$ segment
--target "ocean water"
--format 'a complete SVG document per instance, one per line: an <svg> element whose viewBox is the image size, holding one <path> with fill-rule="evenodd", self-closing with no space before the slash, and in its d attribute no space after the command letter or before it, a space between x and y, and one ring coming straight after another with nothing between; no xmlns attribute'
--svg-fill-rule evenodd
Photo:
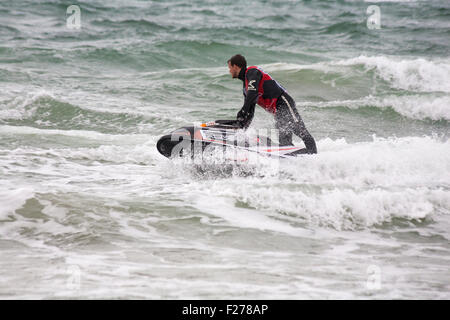
<svg viewBox="0 0 450 320"><path fill-rule="evenodd" d="M0 297L6 299L92 299L103 298L138 299L450 299L450 7L449 1L304 1L288 0L204 1L77 1L80 12L79 29L69 29L72 13L66 11L73 2L44 0L27 1L1 0L0 13ZM250 65L260 65L282 84L295 99L297 107L318 146L319 154L286 161L263 160L247 174L165 159L154 147L159 137L192 122L234 118L243 101L241 82L229 76L226 61L236 52L245 55ZM274 128L273 118L258 107L250 130ZM367 8L372 5L379 7L379 28L369 28Z"/></svg>

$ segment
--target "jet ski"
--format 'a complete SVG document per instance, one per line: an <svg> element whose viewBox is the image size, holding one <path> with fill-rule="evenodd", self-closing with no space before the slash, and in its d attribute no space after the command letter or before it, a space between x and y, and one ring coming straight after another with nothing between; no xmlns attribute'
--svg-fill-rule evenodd
<svg viewBox="0 0 450 320"><path fill-rule="evenodd" d="M157 143L157 150L165 157L170 158L188 156L194 157L205 152L205 150L211 147L218 147L222 150L244 151L270 157L285 158L291 158L305 153L306 149L301 147L291 146L280 146L268 137L257 134L252 136L247 134L236 120L216 120L210 122L195 124L192 126L186 126L173 131L169 134L162 136Z"/></svg>

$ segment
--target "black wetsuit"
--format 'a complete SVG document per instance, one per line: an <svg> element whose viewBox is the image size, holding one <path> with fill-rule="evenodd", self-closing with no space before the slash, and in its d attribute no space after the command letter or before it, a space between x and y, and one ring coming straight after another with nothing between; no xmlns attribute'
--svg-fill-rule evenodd
<svg viewBox="0 0 450 320"><path fill-rule="evenodd" d="M244 105L238 113L237 118L243 128L248 128L253 118L256 104L260 94L263 98L272 99L276 99L275 119L276 127L279 131L279 142L280 146L293 145L292 138L293 133L300 137L304 143L307 149L302 149L297 153L317 153L316 142L306 128L304 123L296 108L294 100L287 93L282 86L278 84L275 80L268 80L263 83L263 92L260 92L260 82L263 77L262 72L255 68L249 70L242 68L239 74L238 78L243 81L244 93L245 98ZM246 83L248 83L248 90L246 90Z"/></svg>

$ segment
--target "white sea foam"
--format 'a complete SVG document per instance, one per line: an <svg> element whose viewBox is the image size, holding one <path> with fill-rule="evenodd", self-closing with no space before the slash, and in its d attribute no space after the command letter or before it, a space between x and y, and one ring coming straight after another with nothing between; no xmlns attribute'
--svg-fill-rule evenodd
<svg viewBox="0 0 450 320"><path fill-rule="evenodd" d="M283 219L332 227L338 229L350 229L373 226L388 222L395 218L403 218L409 220L417 220L431 218L440 211L450 215L450 142L427 137L419 138L375 139L371 142L349 144L342 139L338 140L325 139L318 142L319 155L297 159L281 165L281 175L243 181L239 179L233 181L208 183L203 191L197 191L211 197L224 196L244 202L250 207L265 211L270 216L277 212L286 215ZM223 209L219 215L238 224L246 224L242 217L226 214L232 211ZM280 224L275 230L295 234L289 225L284 228ZM266 224L262 222L261 227L256 222L255 227L263 229Z"/></svg>
<svg viewBox="0 0 450 320"><path fill-rule="evenodd" d="M413 91L426 92L450 92L450 59L442 59L428 60L424 58L417 58L413 59L404 57L378 56L360 56L354 58L310 64L278 63L269 64L261 66L268 72L279 71L296 71L308 69L326 72L335 72L348 74L349 70L341 67L365 66L365 71L374 70L379 77L391 84L393 88Z"/></svg>
<svg viewBox="0 0 450 320"><path fill-rule="evenodd" d="M384 97L375 101L375 106L383 108L384 107L391 107L400 114L410 118L424 120L422 119L441 120L450 120L450 96L441 96L439 97L411 95L413 96L392 96Z"/></svg>
<svg viewBox="0 0 450 320"><path fill-rule="evenodd" d="M26 135L35 135L60 136L75 137L87 139L98 140L105 142L120 142L118 141L128 142L131 140L137 143L141 142L142 143L149 139L149 136L145 134L128 134L120 135L106 134L95 131L83 130L70 130L48 129L41 129L32 127L24 126L18 126L0 125L0 133L6 135L15 135L19 134Z"/></svg>
<svg viewBox="0 0 450 320"><path fill-rule="evenodd" d="M309 105L323 107L345 106L351 108L358 108L364 106L371 106L381 108L391 108L400 114L409 118L422 120L426 119L437 120L450 120L450 76L450 59L441 59L429 60L422 58L417 59L382 56L361 56L349 59L311 64L274 63L262 66L269 72L283 71L317 70L324 73L333 72L344 75L348 78L355 76L361 77L351 68L363 65L365 72L372 71L381 79L389 84L392 88L413 91L407 95L386 95L382 93L352 100L339 100L320 102L298 102L299 105Z"/></svg>
<svg viewBox="0 0 450 320"><path fill-rule="evenodd" d="M198 197L196 200L196 206L207 213L225 219L230 225L242 228L249 228L261 230L268 230L280 232L296 236L301 236L310 235L310 233L305 230L295 228L289 225L288 223L279 221L268 216L262 215L252 210L244 208L237 208L234 206L234 202L226 201L222 198L216 198L214 202L208 201L211 195L210 193L208 197Z"/></svg>
<svg viewBox="0 0 450 320"><path fill-rule="evenodd" d="M380 56L360 56L355 58L343 60L331 63L333 65L341 65L346 66L359 65L363 65L368 69L375 68L377 74L383 79L391 83L395 87L400 89L427 92L433 92L437 91L446 92L450 92L450 62L447 58L433 61L422 58L414 59Z"/></svg>
<svg viewBox="0 0 450 320"><path fill-rule="evenodd" d="M253 178L234 177L209 181L202 181L172 186L180 196L196 194L215 198L213 203L197 197L186 199L186 203L192 202L203 211L222 218L232 225L287 233L291 235L302 235L299 231L291 226L289 222L299 222L330 226L337 229L351 229L382 224L396 218L411 220L432 217L438 212L450 212L450 142L428 137L415 137L382 139L374 137L372 142L348 143L343 139L336 140L326 139L318 141L319 154L277 163L277 170L265 170L268 162L261 162L262 166L255 169L263 171ZM138 170L135 175L131 165L135 163L153 163L157 154L146 146L127 148L116 146L103 146L96 148L80 148L72 150L33 151L28 149L16 149L10 154L16 159L34 152L36 157L56 157L57 161L49 162L41 169L34 169L35 173L58 175L60 171L72 176L69 181L79 181L86 185L106 179L126 179L128 188L132 186L141 190L141 196L152 195L154 191L142 189L150 176L143 177ZM77 159L88 159L96 161L111 161L121 167L102 166L102 175L96 174L94 166L77 164ZM234 201L240 201L269 215L265 217L249 209L234 208ZM185 166L173 175L188 174ZM106 186L91 186L101 194ZM287 221L273 220L273 213L277 217ZM60 181L67 188L67 178ZM222 198L231 198L231 202ZM127 192L121 192L125 197Z"/></svg>
<svg viewBox="0 0 450 320"><path fill-rule="evenodd" d="M287 233L291 235L301 234L288 223L308 223L329 226L338 229L351 229L378 225L396 218L403 218L409 220L431 218L439 212L450 213L450 141L430 137L374 138L371 142L348 143L344 139L334 140L328 138L318 141L319 154L290 160L276 161L276 170L266 170L271 161L261 162L261 166L256 168L257 174L252 177L231 176L226 179L200 180L189 181L189 170L182 166L178 168L172 164L173 185L165 185L165 192L171 192L171 187L178 196L187 195L186 203L190 202L203 211L222 218L232 225ZM44 187L72 191L88 188L97 194L107 193L111 196L127 197L127 192L135 193L139 190L139 195L153 197L157 191L145 185L158 174L152 170L144 177L145 167L133 166L140 163L153 164L157 156L155 149L145 145L136 147L104 146L90 148L42 150L25 148L12 150L2 158L2 162L12 158L25 164L30 161L26 172L60 178L45 182ZM112 181L126 182L126 191L114 192L98 181ZM233 206L236 200L269 214L265 217L249 209L239 209ZM114 162L114 166L93 163L79 164L80 159ZM35 165L38 158L48 159L39 166ZM214 198L214 201L205 201L204 196ZM226 201L222 197L232 199Z"/></svg>
<svg viewBox="0 0 450 320"><path fill-rule="evenodd" d="M0 190L0 220L7 220L13 213L14 215L15 210L20 209L26 202L26 201L34 196L34 190L31 188L16 188L18 189Z"/></svg>
<svg viewBox="0 0 450 320"><path fill-rule="evenodd" d="M304 106L309 106L322 107L326 108L331 107L345 106L351 109L356 109L368 106L383 109L391 108L403 116L413 119L423 120L427 119L436 120L450 120L450 96L426 96L416 95L396 96L392 95L383 97L376 97L371 95L360 99L350 100L341 100L321 102L301 102L297 105Z"/></svg>
<svg viewBox="0 0 450 320"><path fill-rule="evenodd" d="M35 105L31 107L36 101L42 98L55 98L51 92L44 90L36 90L32 92L20 93L11 98L11 94L9 91L7 94L3 93L1 97L5 96L9 97L0 102L0 119L13 119L17 120L31 117L36 111L38 107Z"/></svg>

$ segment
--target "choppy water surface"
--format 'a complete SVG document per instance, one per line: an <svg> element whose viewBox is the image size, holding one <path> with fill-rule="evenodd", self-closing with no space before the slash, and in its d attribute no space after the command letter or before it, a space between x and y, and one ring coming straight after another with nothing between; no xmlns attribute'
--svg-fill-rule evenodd
<svg viewBox="0 0 450 320"><path fill-rule="evenodd" d="M450 299L450 144L449 140L450 102L450 7L447 1L396 1L367 3L362 1L80 1L81 29L68 30L66 9L72 3L65 1L5 1L0 2L0 270L0 297L27 299L79 298L198 299L368 299ZM154 147L158 137L191 122L233 118L242 104L241 82L230 78L225 62L235 53L245 54L250 64L260 65L287 88L318 145L319 154L286 161L262 160L255 166L242 165L230 171L218 166L199 166L163 158ZM374 3L381 9L381 29L368 29L366 9ZM274 127L271 116L258 108L251 130Z"/></svg>

